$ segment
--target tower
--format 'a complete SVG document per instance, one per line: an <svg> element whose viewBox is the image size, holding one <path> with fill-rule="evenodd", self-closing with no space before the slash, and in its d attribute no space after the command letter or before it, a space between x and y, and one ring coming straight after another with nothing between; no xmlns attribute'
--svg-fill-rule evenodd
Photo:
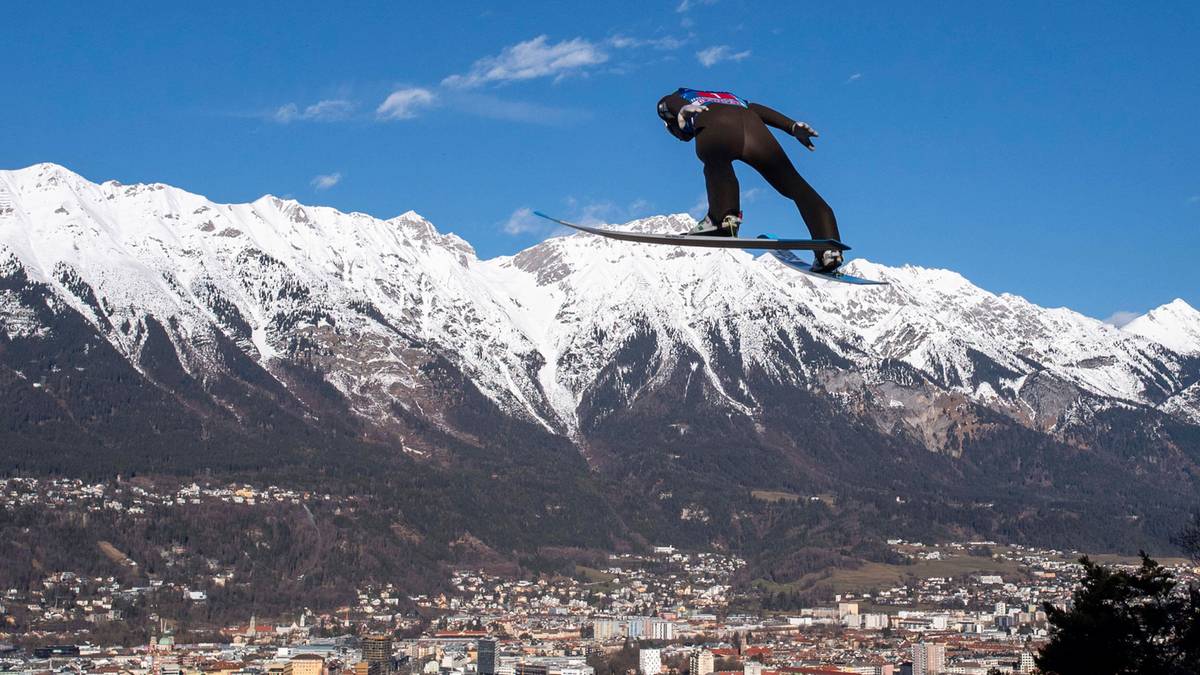
<svg viewBox="0 0 1200 675"><path fill-rule="evenodd" d="M923 643L912 644L912 675L934 675L944 672L945 666L945 644Z"/></svg>
<svg viewBox="0 0 1200 675"><path fill-rule="evenodd" d="M495 675L496 671L496 654L497 640L494 638L482 638L478 641L477 650L477 671L479 675Z"/></svg>
<svg viewBox="0 0 1200 675"><path fill-rule="evenodd" d="M391 671L392 640L390 635L382 634L371 634L362 638L361 647L363 660L368 663L371 672L387 673Z"/></svg>

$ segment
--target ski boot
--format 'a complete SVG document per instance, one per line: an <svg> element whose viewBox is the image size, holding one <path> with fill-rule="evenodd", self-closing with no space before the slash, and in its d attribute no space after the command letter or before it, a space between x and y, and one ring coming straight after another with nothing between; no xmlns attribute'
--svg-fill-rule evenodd
<svg viewBox="0 0 1200 675"><path fill-rule="evenodd" d="M843 259L842 252L838 250L819 250L814 252L814 262L812 266L812 271L819 273L831 273L843 264Z"/></svg>
<svg viewBox="0 0 1200 675"><path fill-rule="evenodd" d="M741 222L741 217L737 214L730 214L725 216L719 227L713 224L710 217L707 215L701 220L690 230L685 234L691 236L712 236L737 237Z"/></svg>

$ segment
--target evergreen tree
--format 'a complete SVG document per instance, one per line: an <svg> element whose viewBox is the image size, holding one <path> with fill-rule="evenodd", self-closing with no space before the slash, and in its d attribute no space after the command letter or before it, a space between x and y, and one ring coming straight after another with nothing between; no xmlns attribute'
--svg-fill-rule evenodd
<svg viewBox="0 0 1200 675"><path fill-rule="evenodd" d="M1084 557L1080 560L1085 573L1081 586L1074 594L1072 608L1063 611L1047 603L1045 607L1051 627L1051 639L1036 658L1038 668L1047 675L1065 675L1103 673L1126 675L1179 675L1200 673L1200 589L1179 584L1172 574L1143 553L1141 567L1134 572L1105 568Z"/></svg>
<svg viewBox="0 0 1200 675"><path fill-rule="evenodd" d="M1200 565L1200 511L1193 513L1189 522L1183 529L1171 538L1172 543L1179 547L1196 564Z"/></svg>

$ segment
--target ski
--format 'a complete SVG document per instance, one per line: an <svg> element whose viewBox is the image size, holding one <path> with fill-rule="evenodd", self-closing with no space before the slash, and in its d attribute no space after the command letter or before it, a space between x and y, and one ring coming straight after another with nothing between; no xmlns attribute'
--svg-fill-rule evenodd
<svg viewBox="0 0 1200 675"><path fill-rule="evenodd" d="M829 272L818 272L813 270L811 264L802 260L790 250L771 250L772 255L782 264L794 270L816 277L828 280L855 285L888 285L888 282L865 279L836 270ZM774 240L772 234L759 235L761 239Z"/></svg>
<svg viewBox="0 0 1200 675"><path fill-rule="evenodd" d="M618 240L642 243L700 247L773 250L820 250L833 249L845 251L851 248L837 240L829 239L816 240L804 239L781 239L773 237L746 238L673 234L660 234L620 231L580 225L549 216L538 211L534 211L535 215L573 229Z"/></svg>

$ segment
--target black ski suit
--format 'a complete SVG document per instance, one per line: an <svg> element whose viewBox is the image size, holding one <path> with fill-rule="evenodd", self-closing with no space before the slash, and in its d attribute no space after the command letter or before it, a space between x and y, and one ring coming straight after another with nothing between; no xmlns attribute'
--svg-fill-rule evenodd
<svg viewBox="0 0 1200 675"><path fill-rule="evenodd" d="M841 239L833 211L816 191L799 175L786 153L767 127L771 126L791 134L796 125L795 121L768 107L752 102L745 106L708 102L706 110L693 119L694 135L682 130L673 120L689 101L675 92L662 98L659 103L660 117L663 110L669 111L670 117L666 125L669 132L682 141L696 140L696 156L703 162L708 201L708 217L718 226L728 214L741 215L739 185L731 162L739 160L749 165L762 175L776 191L794 201L813 239Z"/></svg>

